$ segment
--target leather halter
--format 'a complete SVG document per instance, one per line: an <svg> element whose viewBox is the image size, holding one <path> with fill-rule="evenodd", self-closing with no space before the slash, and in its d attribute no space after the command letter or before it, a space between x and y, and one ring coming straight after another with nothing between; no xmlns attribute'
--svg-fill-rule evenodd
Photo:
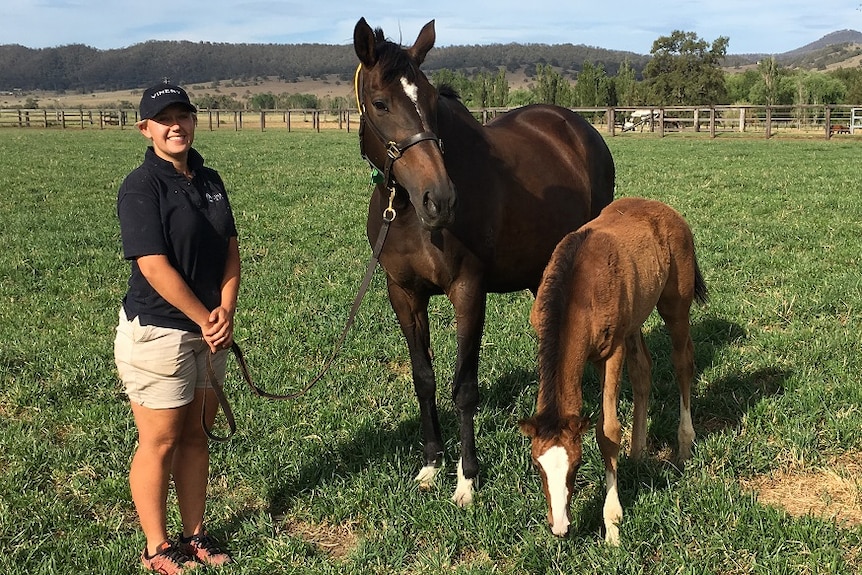
<svg viewBox="0 0 862 575"><path fill-rule="evenodd" d="M443 143L435 133L430 131L419 132L398 142L387 138L365 113L365 105L361 98L359 80L362 64L360 63L356 70L354 78L354 87L357 104L360 115L359 138L361 156L375 169L382 172L384 186L388 189L394 188L396 182L391 172L394 162L400 158L406 150L414 145L427 140L434 141L443 153ZM364 149L364 126L370 127L376 138L385 145L387 154L385 164L382 170L369 158Z"/></svg>

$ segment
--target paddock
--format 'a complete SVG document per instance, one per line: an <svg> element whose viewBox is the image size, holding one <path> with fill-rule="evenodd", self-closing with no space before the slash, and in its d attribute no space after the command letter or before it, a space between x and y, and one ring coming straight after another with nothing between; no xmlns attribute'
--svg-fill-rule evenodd
<svg viewBox="0 0 862 575"><path fill-rule="evenodd" d="M470 510L450 504L450 482L420 493L410 481L421 461L418 415L404 347L379 270L330 375L298 402L272 403L253 396L233 371L226 387L240 428L229 444L213 446L209 527L239 558L232 573L423 573L630 572L671 573L694 569L710 573L862 573L859 467L862 439L860 231L860 186L856 135L798 138L744 136L685 137L686 131L661 138L649 134L606 137L617 165L617 196L646 196L675 206L691 225L712 303L691 313L697 372L692 395L693 421L698 440L684 472L672 465L677 418L676 398L666 337L658 317L650 317L643 330L656 367L649 419L650 456L640 463L620 458L620 497L626 510L619 550L601 542L603 464L594 441L586 441L569 536L559 540L546 529L544 500L529 459L529 443L516 426L536 405L536 344L527 320L533 297L525 292L489 297L476 422L484 470ZM119 181L142 160L145 141L134 130L29 128L0 130L0 218L4 226L0 278L0 566L6 573L137 572L142 540L128 493L127 470L135 439L127 403L117 385L110 342L128 269L122 260L114 208ZM343 130L295 130L199 130L195 145L226 182L238 224L244 268L236 332L256 381L273 391L294 391L316 374L343 325L370 252L365 235L370 173L357 154L357 135ZM430 312L440 380L449 377L455 349L452 306L437 298ZM458 426L450 400L440 398L441 426L450 438ZM625 382L620 408L624 429L630 429L632 397ZM588 372L585 397L597 397L597 378ZM595 416L597 404L587 403L584 415Z"/></svg>

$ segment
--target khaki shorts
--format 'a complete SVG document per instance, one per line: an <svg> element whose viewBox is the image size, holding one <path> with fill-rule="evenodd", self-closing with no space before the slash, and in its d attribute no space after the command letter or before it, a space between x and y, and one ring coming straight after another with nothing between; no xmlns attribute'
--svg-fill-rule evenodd
<svg viewBox="0 0 862 575"><path fill-rule="evenodd" d="M206 364L210 349L200 334L183 330L140 324L138 317L130 322L121 306L114 347L116 367L130 401L151 409L161 409L181 407L193 402L195 389L207 387L207 371ZM228 349L216 353L211 359L219 384L224 382Z"/></svg>

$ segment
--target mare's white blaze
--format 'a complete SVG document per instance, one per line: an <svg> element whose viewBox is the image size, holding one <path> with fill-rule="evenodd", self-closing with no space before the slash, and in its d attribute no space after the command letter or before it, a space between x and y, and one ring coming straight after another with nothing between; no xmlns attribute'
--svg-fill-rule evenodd
<svg viewBox="0 0 862 575"><path fill-rule="evenodd" d="M568 532L569 521L567 513L568 494L568 488L566 484L566 479L569 469L569 459L566 450L560 446L553 446L547 450L538 458L538 462L544 472L547 483L547 489L552 521L551 529L554 534L560 536L564 535Z"/></svg>
<svg viewBox="0 0 862 575"><path fill-rule="evenodd" d="M693 428L690 409L685 408L682 398L680 398L680 420L678 430L679 457L682 461L689 459L691 455L691 449L695 436L695 432Z"/></svg>
<svg viewBox="0 0 862 575"><path fill-rule="evenodd" d="M608 544L615 545L619 545L619 524L622 518L622 509L618 494L617 478L616 473L606 470L606 486L607 492L603 510L603 515L606 531L605 539Z"/></svg>
<svg viewBox="0 0 862 575"><path fill-rule="evenodd" d="M413 103L419 116L425 130L429 129L425 119L418 105L418 86L417 86L409 81L403 76L400 81L405 93Z"/></svg>
<svg viewBox="0 0 862 575"><path fill-rule="evenodd" d="M473 500L473 486L474 480L466 478L463 473L462 461L460 458L457 468L457 486L452 498L453 502L457 504L460 507L465 507L471 504Z"/></svg>

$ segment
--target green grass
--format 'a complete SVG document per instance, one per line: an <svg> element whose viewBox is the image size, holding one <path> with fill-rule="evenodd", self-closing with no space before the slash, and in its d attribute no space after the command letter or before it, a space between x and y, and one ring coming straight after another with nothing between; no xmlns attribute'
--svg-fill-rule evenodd
<svg viewBox="0 0 862 575"><path fill-rule="evenodd" d="M228 390L241 429L229 443L213 445L209 528L233 548L239 562L225 572L251 573L859 573L862 528L764 506L739 481L776 470L817 470L839 455L862 455L862 318L859 145L852 141L656 138L611 138L618 173L617 192L665 200L685 215L694 231L702 270L711 289L711 303L692 312L698 374L694 398L695 458L682 473L654 455L643 463L621 461L622 547L613 550L602 543L603 472L600 456L590 433L573 503L573 532L562 541L549 534L539 479L530 466L528 443L515 424L533 410L536 392L535 341L527 322L531 298L525 293L490 296L481 367L482 407L476 419L482 475L474 506L463 511L450 503L457 449L455 416L447 388L454 360L454 318L447 301L435 298L431 313L449 465L436 489L422 493L411 482L422 460L418 420L405 345L388 303L380 270L339 358L326 378L301 400L279 403L255 398L232 370ZM137 438L113 365L113 330L128 271L121 255L114 197L122 178L141 161L145 141L134 131L46 131L4 130L0 139L0 220L4 225L0 277L0 573L137 573L142 540L128 490L126 470ZM197 147L228 183L241 236L243 276L237 334L258 383L272 391L295 391L318 372L342 328L370 252L364 233L369 173L359 156L356 134L199 131ZM666 336L654 315L645 328L655 364L649 435L654 453L674 444L677 407ZM597 405L595 377L586 380L586 408L593 414ZM621 413L628 419L632 396L625 390Z"/></svg>

